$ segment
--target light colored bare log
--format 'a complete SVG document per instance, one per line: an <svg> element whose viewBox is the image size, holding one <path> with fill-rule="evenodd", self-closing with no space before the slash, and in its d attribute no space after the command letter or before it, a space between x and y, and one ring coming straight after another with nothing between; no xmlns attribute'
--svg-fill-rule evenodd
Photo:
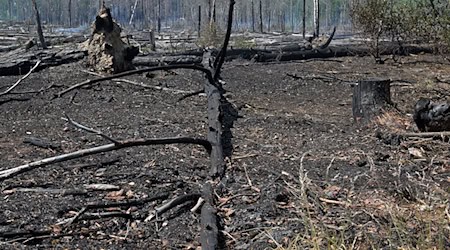
<svg viewBox="0 0 450 250"><path fill-rule="evenodd" d="M117 150L119 149L137 146L159 145L164 144L195 144L203 146L209 153L211 149L211 144L207 140L194 138L184 137L176 137L174 138L167 138L145 139L119 141L119 145L114 143L77 151L44 159L1 171L0 172L0 180L4 180L25 172L48 165L60 162L62 162L83 157L90 155Z"/></svg>

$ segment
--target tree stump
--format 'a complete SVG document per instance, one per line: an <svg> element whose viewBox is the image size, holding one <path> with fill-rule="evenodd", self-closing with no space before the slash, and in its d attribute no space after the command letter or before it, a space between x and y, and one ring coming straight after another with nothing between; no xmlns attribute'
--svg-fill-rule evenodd
<svg viewBox="0 0 450 250"><path fill-rule="evenodd" d="M150 48L151 51L156 51L156 44L155 33L153 29L152 28L149 32L149 36Z"/></svg>
<svg viewBox="0 0 450 250"><path fill-rule="evenodd" d="M88 55L87 66L97 72L108 73L117 73L129 70L134 69L132 62L133 58L139 53L139 49L135 47L127 45L121 38L121 29L119 25L113 21L109 8L102 5L97 16L95 21L92 26L93 29L91 37L88 41Z"/></svg>
<svg viewBox="0 0 450 250"><path fill-rule="evenodd" d="M392 103L391 101L390 86L391 80L373 78L375 79L370 79L362 80L354 87L353 92L352 108L355 121L360 122L365 122L370 121L371 118L379 114L381 110Z"/></svg>

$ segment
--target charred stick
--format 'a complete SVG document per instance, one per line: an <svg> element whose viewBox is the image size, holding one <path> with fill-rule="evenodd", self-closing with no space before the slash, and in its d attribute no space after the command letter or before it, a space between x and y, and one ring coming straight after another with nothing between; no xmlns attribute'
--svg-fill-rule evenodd
<svg viewBox="0 0 450 250"><path fill-rule="evenodd" d="M120 144L120 142L103 133L102 132L88 127L77 122L73 120L66 114L67 115L65 115L68 122L74 126L82 130L87 131L87 132L96 134L112 142L117 145L118 144Z"/></svg>

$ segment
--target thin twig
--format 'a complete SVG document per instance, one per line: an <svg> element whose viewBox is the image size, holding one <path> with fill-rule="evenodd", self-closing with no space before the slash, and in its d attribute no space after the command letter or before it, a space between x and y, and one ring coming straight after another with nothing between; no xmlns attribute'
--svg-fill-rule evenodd
<svg viewBox="0 0 450 250"><path fill-rule="evenodd" d="M82 207L77 207L67 208L60 211L64 213L68 211L79 210L83 208L90 209L98 209L105 208L122 207L139 206L153 201L166 199L170 196L169 195L168 193L162 193L151 197L139 199L130 200L126 201L114 202L92 202Z"/></svg>
<svg viewBox="0 0 450 250"><path fill-rule="evenodd" d="M248 185L251 187L253 186L252 183L252 182L248 174L248 172L246 166L247 165L243 165L246 178L247 178Z"/></svg>
<svg viewBox="0 0 450 250"><path fill-rule="evenodd" d="M162 87L160 86L155 86L149 85L142 83L137 82L126 79L113 79L112 81L120 83L120 82L127 83L137 86L145 88L149 88L158 90L171 92L176 93L192 93L188 91L175 89ZM106 77L103 75L98 73L85 70L80 70L85 73L100 77Z"/></svg>
<svg viewBox="0 0 450 250"><path fill-rule="evenodd" d="M148 222L159 216L172 208L182 204L188 201L199 199L201 196L201 194L193 193L195 194L188 194L177 197L171 200L165 204L157 208L153 211L150 214L150 215L143 221Z"/></svg>
<svg viewBox="0 0 450 250"><path fill-rule="evenodd" d="M349 203L341 201L333 200L328 199L319 197L319 200L325 203L344 206L347 207L351 206L350 205Z"/></svg>
<svg viewBox="0 0 450 250"><path fill-rule="evenodd" d="M141 87L146 88L156 89L156 90L172 92L176 94L178 93L181 94L188 94L192 92L183 90L169 88L158 86L153 86L140 83L125 79L113 79L114 82L121 82L130 84Z"/></svg>
<svg viewBox="0 0 450 250"><path fill-rule="evenodd" d="M201 90L199 90L194 92L190 92L185 95L184 95L178 99L178 103L179 102L192 96L198 95L205 92L205 90L203 89Z"/></svg>
<svg viewBox="0 0 450 250"><path fill-rule="evenodd" d="M66 118L69 123L78 128L85 131L96 134L112 142L117 145L118 144L120 144L120 142L103 133L102 132L88 127L77 122L73 120L66 114Z"/></svg>
<svg viewBox="0 0 450 250"><path fill-rule="evenodd" d="M0 96L6 95L7 94L20 84L20 82L21 82L25 79L40 65L41 61L42 60L38 60L35 65L31 68L29 72L25 75L9 88L2 93L0 93Z"/></svg>
<svg viewBox="0 0 450 250"><path fill-rule="evenodd" d="M431 132L413 133L406 133L400 134L401 136L408 137L419 137L423 138L436 137L450 137L450 131L444 131L440 132Z"/></svg>
<svg viewBox="0 0 450 250"><path fill-rule="evenodd" d="M39 188L18 188L8 189L1 191L5 194L9 194L17 192L25 192L42 193L55 194L59 194L63 196L74 195L85 195L88 193L87 190L83 189L55 189L43 188L37 187Z"/></svg>
<svg viewBox="0 0 450 250"><path fill-rule="evenodd" d="M244 155L235 156L231 159L234 160L239 160L249 158L256 157L260 155L258 154L246 154Z"/></svg>
<svg viewBox="0 0 450 250"><path fill-rule="evenodd" d="M194 213L203 205L204 201L205 200L201 197L200 197L197 202L195 206L191 209L191 212Z"/></svg>
<svg viewBox="0 0 450 250"><path fill-rule="evenodd" d="M72 218L68 220L67 225L70 225L80 218L82 214L83 214L87 211L87 207L82 208L73 218Z"/></svg>

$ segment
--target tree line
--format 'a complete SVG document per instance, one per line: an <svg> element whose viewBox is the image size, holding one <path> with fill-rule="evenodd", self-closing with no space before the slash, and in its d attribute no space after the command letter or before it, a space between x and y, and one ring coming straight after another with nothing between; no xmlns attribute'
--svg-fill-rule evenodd
<svg viewBox="0 0 450 250"><path fill-rule="evenodd" d="M131 26L138 29L155 29L159 28L166 29L191 29L195 30L200 19L203 26L213 18L223 28L226 21L227 6L226 1L208 0L105 0L105 4L111 8L111 12L115 19L123 26ZM244 31L259 31L300 32L304 24L310 31L313 27L314 0L281 0L277 1L267 0L242 0L236 2L235 16L233 25L235 30ZM41 19L44 24L71 27L88 26L94 19L101 1L95 0L36 0L41 15ZM317 0L320 4L320 24L325 30L335 25L344 26L350 24L350 13L348 1L342 0ZM0 20L4 20L17 22L34 23L32 2L28 0L0 0Z"/></svg>

